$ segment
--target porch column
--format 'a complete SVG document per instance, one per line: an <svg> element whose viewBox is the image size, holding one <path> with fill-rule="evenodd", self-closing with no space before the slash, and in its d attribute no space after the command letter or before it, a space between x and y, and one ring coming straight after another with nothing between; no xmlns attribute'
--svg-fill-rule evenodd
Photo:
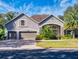
<svg viewBox="0 0 79 59"><path fill-rule="evenodd" d="M6 40L8 40L8 31L5 36L6 36Z"/></svg>
<svg viewBox="0 0 79 59"><path fill-rule="evenodd" d="M61 36L64 35L64 27L60 27L60 30Z"/></svg>
<svg viewBox="0 0 79 59"><path fill-rule="evenodd" d="M40 31L40 27L37 31L37 35L39 35Z"/></svg>
<svg viewBox="0 0 79 59"><path fill-rule="evenodd" d="M19 31L17 31L17 40L19 40Z"/></svg>
<svg viewBox="0 0 79 59"><path fill-rule="evenodd" d="M37 30L37 35L39 35L42 28L43 27L39 27L38 32Z"/></svg>

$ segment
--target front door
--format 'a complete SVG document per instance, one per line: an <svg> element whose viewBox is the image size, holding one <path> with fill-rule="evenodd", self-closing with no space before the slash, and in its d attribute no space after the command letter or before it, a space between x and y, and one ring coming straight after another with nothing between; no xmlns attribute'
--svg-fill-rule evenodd
<svg viewBox="0 0 79 59"><path fill-rule="evenodd" d="M17 32L15 31L8 31L8 39L17 39Z"/></svg>

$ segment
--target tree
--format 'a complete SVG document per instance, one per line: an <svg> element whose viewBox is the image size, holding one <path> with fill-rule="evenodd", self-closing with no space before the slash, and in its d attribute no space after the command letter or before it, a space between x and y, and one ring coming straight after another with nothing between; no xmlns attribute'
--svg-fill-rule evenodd
<svg viewBox="0 0 79 59"><path fill-rule="evenodd" d="M6 23L14 18L18 13L14 12L8 12L5 14L0 14L0 39L3 39L5 35L6 30L5 29L4 27L5 23Z"/></svg>
<svg viewBox="0 0 79 59"><path fill-rule="evenodd" d="M68 7L66 11L64 13L64 20L65 24L63 25L65 25L65 29L73 30L72 31L73 39L75 36L75 29L77 29L78 25L78 13L77 15L78 11L78 7L76 3L74 6L70 7Z"/></svg>
<svg viewBox="0 0 79 59"><path fill-rule="evenodd" d="M4 25L5 21L4 17L3 19L3 14L0 14L0 25Z"/></svg>
<svg viewBox="0 0 79 59"><path fill-rule="evenodd" d="M4 26L0 25L0 40L4 39L5 35L5 30Z"/></svg>
<svg viewBox="0 0 79 59"><path fill-rule="evenodd" d="M8 12L5 14L0 14L0 39L3 39L5 35L5 33L6 31L4 27L5 23L6 23L11 20L15 17L17 13L13 12Z"/></svg>
<svg viewBox="0 0 79 59"><path fill-rule="evenodd" d="M0 14L0 25L5 25L5 23L13 19L18 13L14 12L8 12L4 14Z"/></svg>
<svg viewBox="0 0 79 59"><path fill-rule="evenodd" d="M60 15L58 17L62 20L64 20L64 17Z"/></svg>
<svg viewBox="0 0 79 59"><path fill-rule="evenodd" d="M15 17L17 13L15 12L9 11L11 12L7 12L5 15L5 20L7 20L7 22L11 20Z"/></svg>

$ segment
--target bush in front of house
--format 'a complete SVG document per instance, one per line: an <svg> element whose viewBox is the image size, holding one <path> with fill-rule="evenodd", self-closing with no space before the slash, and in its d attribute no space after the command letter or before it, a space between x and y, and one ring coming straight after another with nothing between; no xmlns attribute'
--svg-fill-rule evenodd
<svg viewBox="0 0 79 59"><path fill-rule="evenodd" d="M41 39L47 40L52 39L50 40L55 39L57 39L55 32L52 30L54 29L49 26L44 26L41 31L40 33L41 34L37 36L36 39L37 40L43 40Z"/></svg>
<svg viewBox="0 0 79 59"><path fill-rule="evenodd" d="M61 36L61 39L72 39L73 37L73 36L69 34L65 34L64 36Z"/></svg>
<svg viewBox="0 0 79 59"><path fill-rule="evenodd" d="M41 35L37 35L36 38L36 40L42 40L44 37L42 34Z"/></svg>

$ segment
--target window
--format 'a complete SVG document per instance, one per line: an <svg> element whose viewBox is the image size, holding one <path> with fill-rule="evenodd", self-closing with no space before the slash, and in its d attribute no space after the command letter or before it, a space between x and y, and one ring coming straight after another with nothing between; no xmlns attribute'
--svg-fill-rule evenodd
<svg viewBox="0 0 79 59"><path fill-rule="evenodd" d="M24 26L25 24L24 20L21 20L21 25Z"/></svg>

